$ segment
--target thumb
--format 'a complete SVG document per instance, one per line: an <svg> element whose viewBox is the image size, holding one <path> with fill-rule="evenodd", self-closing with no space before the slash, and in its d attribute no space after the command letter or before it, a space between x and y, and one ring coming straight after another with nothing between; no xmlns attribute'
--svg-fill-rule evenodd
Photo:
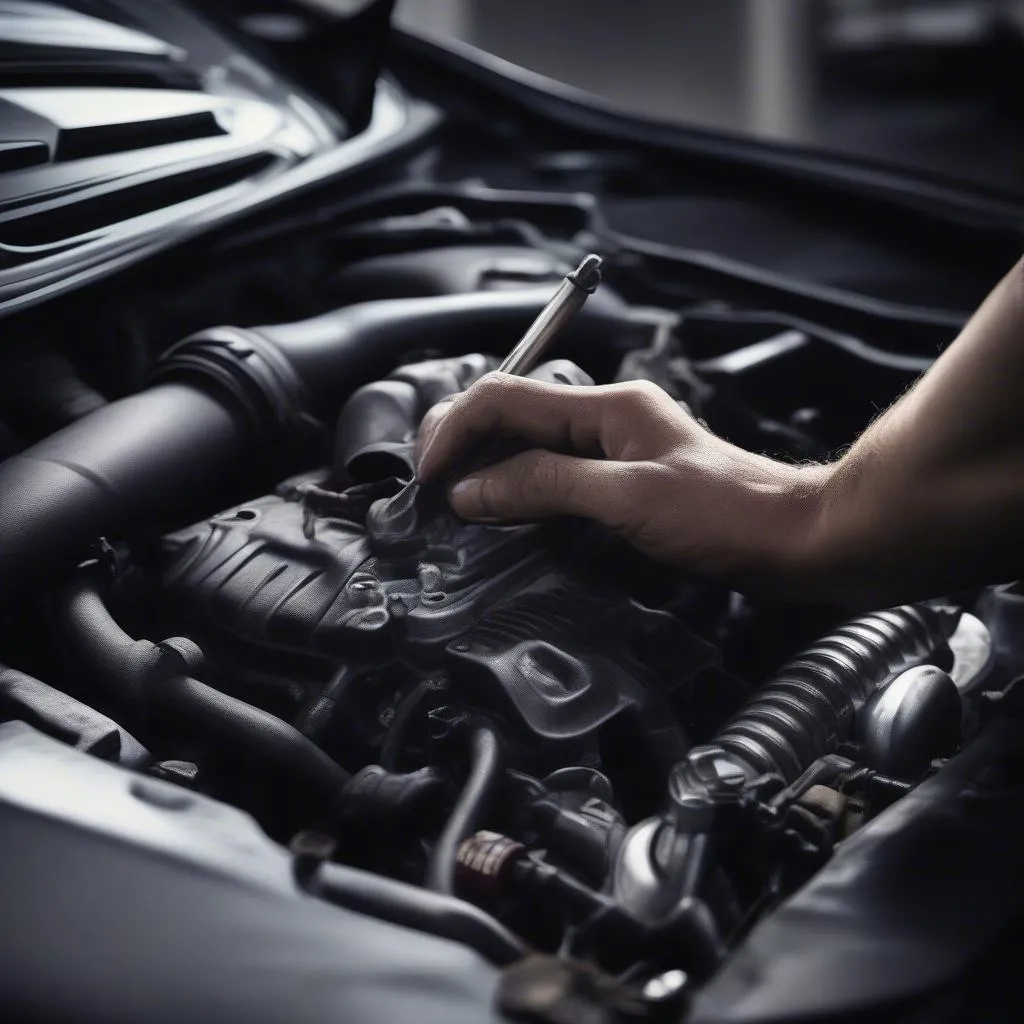
<svg viewBox="0 0 1024 1024"><path fill-rule="evenodd" d="M565 515L594 519L619 529L628 507L626 497L628 490L617 471L623 464L571 456L538 449L525 452L472 473L449 487L449 500L454 512L466 519L489 522L526 521Z"/></svg>

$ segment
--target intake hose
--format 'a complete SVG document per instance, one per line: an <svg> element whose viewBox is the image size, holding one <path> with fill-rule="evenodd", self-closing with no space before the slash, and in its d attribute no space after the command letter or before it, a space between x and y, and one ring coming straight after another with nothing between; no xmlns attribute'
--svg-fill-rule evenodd
<svg viewBox="0 0 1024 1024"><path fill-rule="evenodd" d="M95 537L118 534L139 525L171 524L209 509L216 489L228 493L243 474L270 470L270 453L308 440L313 418L330 419L352 389L387 372L410 350L429 348L448 353L482 349L506 350L550 297L550 288L541 288L364 303L298 323L254 329L216 328L185 340L167 352L149 389L99 408L0 465L0 606L17 603L49 584L60 570L73 564ZM609 355L630 326L627 308L611 292L602 288L566 329L565 348L581 345Z"/></svg>
<svg viewBox="0 0 1024 1024"><path fill-rule="evenodd" d="M958 614L920 603L867 614L844 624L790 661L724 726L712 743L754 773L777 773L790 783L820 757L835 751L848 736L856 711L890 678L935 656L948 655L947 640L957 625Z"/></svg>
<svg viewBox="0 0 1024 1024"><path fill-rule="evenodd" d="M254 331L286 355L295 372L308 386L312 412L320 417L338 407L341 381L352 387L367 380L376 380L388 373L406 352L430 350L452 355L468 352L488 352L504 357L552 295L551 286L536 288L366 302L302 322L258 328ZM634 341L650 336L650 324L634 319L628 307L609 289L601 287L569 323L556 344L558 357L588 359L614 353L616 358L627 350L631 333Z"/></svg>
<svg viewBox="0 0 1024 1024"><path fill-rule="evenodd" d="M103 407L0 464L0 603L9 607L51 583L56 572L80 558L85 547L100 535L116 534L143 521L159 520L194 508L220 474L226 474L243 450L245 436L238 412L200 386L168 382Z"/></svg>
<svg viewBox="0 0 1024 1024"><path fill-rule="evenodd" d="M426 872L425 885L428 890L450 896L455 894L455 875L459 850L461 843L475 832L500 780L502 764L499 738L493 729L482 725L474 728L470 740L470 769L468 778L452 812L432 851Z"/></svg>
<svg viewBox="0 0 1024 1024"><path fill-rule="evenodd" d="M351 775L298 730L272 714L222 692L190 675L202 665L202 652L188 639L176 638L159 643L131 638L112 616L103 599L99 574L92 565L76 572L59 597L56 610L58 626L74 655L117 698L141 703L143 707L164 708L188 719L196 729L274 766L283 773L326 798L338 798Z"/></svg>

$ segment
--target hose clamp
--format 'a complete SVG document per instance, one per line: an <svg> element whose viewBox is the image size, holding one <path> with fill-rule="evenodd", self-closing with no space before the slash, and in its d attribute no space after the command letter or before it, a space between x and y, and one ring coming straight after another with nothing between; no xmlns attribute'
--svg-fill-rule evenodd
<svg viewBox="0 0 1024 1024"><path fill-rule="evenodd" d="M154 381L198 378L213 383L220 391L227 391L255 434L271 442L290 444L302 444L325 436L325 427L309 413L309 399L306 387L287 359L274 344L254 331L226 326L205 330L176 343L162 355L154 371Z"/></svg>

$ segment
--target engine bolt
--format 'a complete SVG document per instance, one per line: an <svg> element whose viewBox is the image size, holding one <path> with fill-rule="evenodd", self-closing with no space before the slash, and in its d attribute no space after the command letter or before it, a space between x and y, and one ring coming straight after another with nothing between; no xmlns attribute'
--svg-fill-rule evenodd
<svg viewBox="0 0 1024 1024"><path fill-rule="evenodd" d="M440 591L443 583L443 577L440 568L435 564L423 562L419 564L417 571L418 581L422 590L426 593L431 593Z"/></svg>
<svg viewBox="0 0 1024 1024"><path fill-rule="evenodd" d="M360 607L365 607L373 605L380 605L384 603L384 595L376 578L365 574L360 574L352 578L349 583L348 588L352 595L353 602Z"/></svg>

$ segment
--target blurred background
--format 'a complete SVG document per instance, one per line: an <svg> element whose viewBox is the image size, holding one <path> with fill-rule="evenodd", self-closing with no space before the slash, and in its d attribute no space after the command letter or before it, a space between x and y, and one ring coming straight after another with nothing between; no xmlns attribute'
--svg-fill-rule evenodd
<svg viewBox="0 0 1024 1024"><path fill-rule="evenodd" d="M523 67L598 95L634 112L703 127L859 155L973 181L1004 190L1024 191L1024 0L625 0L398 0L398 23L427 36L458 39Z"/></svg>

